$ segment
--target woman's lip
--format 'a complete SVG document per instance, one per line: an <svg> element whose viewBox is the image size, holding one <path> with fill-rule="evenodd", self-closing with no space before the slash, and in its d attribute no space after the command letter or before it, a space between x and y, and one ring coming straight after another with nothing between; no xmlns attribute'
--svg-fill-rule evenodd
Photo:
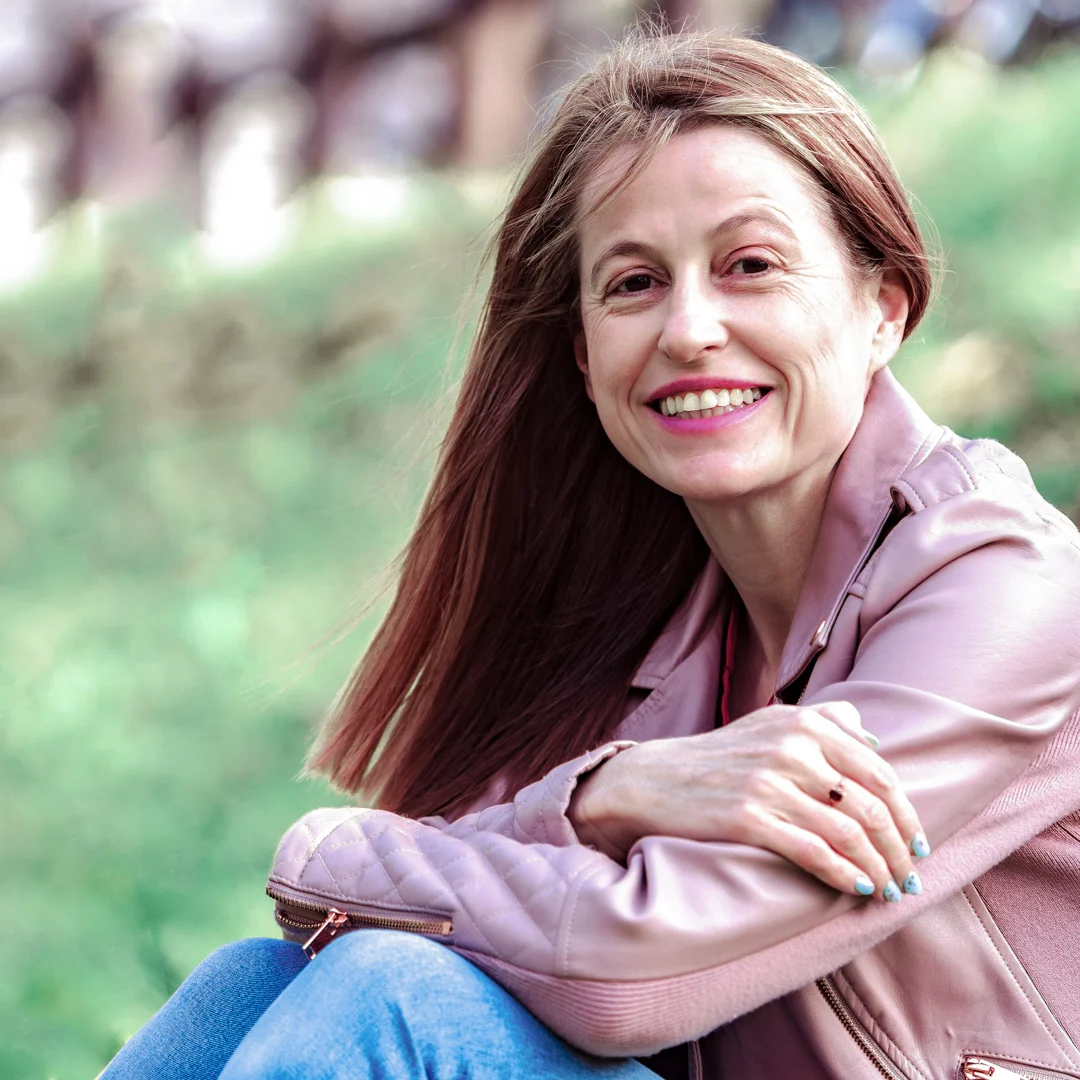
<svg viewBox="0 0 1080 1080"><path fill-rule="evenodd" d="M668 431L684 435L705 434L742 421L756 412L772 396L766 393L752 404L736 407L729 412L706 418L683 418L663 416L660 412L654 409L649 409L650 414Z"/></svg>
<svg viewBox="0 0 1080 1080"><path fill-rule="evenodd" d="M739 381L728 378L719 378L709 381L698 378L686 378L666 384L654 392L648 399L650 403L662 400L667 397L693 392L700 393L705 390L761 388L763 391L773 389L766 384L753 381Z"/></svg>

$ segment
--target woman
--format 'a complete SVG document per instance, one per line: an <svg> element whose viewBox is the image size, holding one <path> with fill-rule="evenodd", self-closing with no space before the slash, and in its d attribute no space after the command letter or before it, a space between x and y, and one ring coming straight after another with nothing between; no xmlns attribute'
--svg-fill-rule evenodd
<svg viewBox="0 0 1080 1080"><path fill-rule="evenodd" d="M572 86L552 119L501 226L490 295L435 480L406 555L395 603L342 699L316 763L345 788L377 792L382 809L315 811L284 838L269 883L285 933L321 955L308 966L293 943L242 943L210 959L105 1075L158 1075L142 1062L172 1054L169 1074L225 1076L649 1076L641 1062L583 1056L556 1038L536 1018L586 1053L627 1060L673 1047L647 1063L665 1075L775 1077L1080 1075L1080 1007L1071 973L1080 962L1076 814L1080 806L1080 545L1074 527L1038 497L1021 462L995 443L966 441L933 424L895 383L886 366L930 302L929 261L902 187L859 108L818 69L758 42L696 36L630 41ZM341 934L366 925L414 932Z"/></svg>

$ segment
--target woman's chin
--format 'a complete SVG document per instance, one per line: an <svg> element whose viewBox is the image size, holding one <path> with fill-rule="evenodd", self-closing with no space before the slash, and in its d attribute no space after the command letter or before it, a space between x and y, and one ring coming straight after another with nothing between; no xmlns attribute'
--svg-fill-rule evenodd
<svg viewBox="0 0 1080 1080"><path fill-rule="evenodd" d="M714 504L731 503L743 500L762 490L764 486L760 473L726 469L722 470L710 470L706 473L678 474L669 477L662 485L690 503Z"/></svg>

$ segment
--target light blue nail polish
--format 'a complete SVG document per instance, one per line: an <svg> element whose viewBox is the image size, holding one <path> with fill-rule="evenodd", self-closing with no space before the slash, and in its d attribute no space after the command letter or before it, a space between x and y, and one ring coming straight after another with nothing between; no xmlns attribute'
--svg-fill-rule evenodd
<svg viewBox="0 0 1080 1080"><path fill-rule="evenodd" d="M871 896L875 891L875 887L873 883L869 878L860 875L855 881L855 889L858 894L864 896Z"/></svg>
<svg viewBox="0 0 1080 1080"><path fill-rule="evenodd" d="M904 892L910 895L917 895L921 893L923 888L921 880L918 874L914 870L906 876L904 883Z"/></svg>
<svg viewBox="0 0 1080 1080"><path fill-rule="evenodd" d="M923 858L929 855L931 851L930 846L924 834L920 832L915 835L911 842L911 849L914 855L918 857Z"/></svg>
<svg viewBox="0 0 1080 1080"><path fill-rule="evenodd" d="M886 901L892 903L899 902L902 896L899 888L895 882L890 879L883 891L883 896Z"/></svg>
<svg viewBox="0 0 1080 1080"><path fill-rule="evenodd" d="M866 740L875 750L879 750L881 745L880 739L872 733L864 730L863 734Z"/></svg>

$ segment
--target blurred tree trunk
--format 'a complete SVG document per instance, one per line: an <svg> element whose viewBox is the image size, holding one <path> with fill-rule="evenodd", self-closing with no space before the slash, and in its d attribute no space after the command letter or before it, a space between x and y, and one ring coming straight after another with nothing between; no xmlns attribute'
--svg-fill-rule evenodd
<svg viewBox="0 0 1080 1080"><path fill-rule="evenodd" d="M455 156L457 164L469 169L502 166L524 147L535 118L537 80L534 69L547 55L554 24L554 9L549 0L485 0L460 27L456 44L460 70L461 106Z"/></svg>
<svg viewBox="0 0 1080 1080"><path fill-rule="evenodd" d="M656 0L655 8L672 28L707 29L749 31L762 28L773 5L772 0Z"/></svg>

